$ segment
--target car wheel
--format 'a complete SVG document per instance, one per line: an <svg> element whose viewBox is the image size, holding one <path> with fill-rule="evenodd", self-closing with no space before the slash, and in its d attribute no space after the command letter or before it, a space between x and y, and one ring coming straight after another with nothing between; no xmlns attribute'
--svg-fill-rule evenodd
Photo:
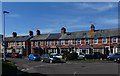
<svg viewBox="0 0 120 76"><path fill-rule="evenodd" d="M51 63L54 61L50 60L50 64Z"/></svg>

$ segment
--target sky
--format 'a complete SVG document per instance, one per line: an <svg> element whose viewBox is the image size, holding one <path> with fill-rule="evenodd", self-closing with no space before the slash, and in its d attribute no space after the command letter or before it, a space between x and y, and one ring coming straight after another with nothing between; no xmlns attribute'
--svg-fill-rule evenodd
<svg viewBox="0 0 120 76"><path fill-rule="evenodd" d="M67 31L68 32L83 31L90 30L91 23L92 24L94 24L96 30L102 29L117 28L118 28L118 3L116 2L2 2L2 10L6 10L10 12L10 13L5 15L6 17L5 32L6 36L11 36L12 34L12 32L17 32L18 35L28 35L30 30L31 30L34 32L34 36L36 33L37 28L42 34L49 33L60 33L60 29L63 27L65 27ZM2 33L1 31L0 33Z"/></svg>

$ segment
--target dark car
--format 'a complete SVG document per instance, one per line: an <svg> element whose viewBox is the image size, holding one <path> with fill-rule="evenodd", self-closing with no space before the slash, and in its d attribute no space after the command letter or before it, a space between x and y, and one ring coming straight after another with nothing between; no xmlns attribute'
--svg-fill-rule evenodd
<svg viewBox="0 0 120 76"><path fill-rule="evenodd" d="M94 52L94 54L87 54L85 55L85 59L107 59L107 55L105 54L103 54L99 52Z"/></svg>
<svg viewBox="0 0 120 76"><path fill-rule="evenodd" d="M40 60L41 58L39 54L30 54L29 56L28 54L28 59L31 60L35 61L36 60Z"/></svg>
<svg viewBox="0 0 120 76"><path fill-rule="evenodd" d="M116 54L109 55L107 58L110 60L118 61L116 60L119 59L120 59L120 53L114 53Z"/></svg>
<svg viewBox="0 0 120 76"><path fill-rule="evenodd" d="M45 54L41 55L41 61L43 62L47 62L51 63L56 62L60 62L61 61L60 58L54 57L48 54Z"/></svg>

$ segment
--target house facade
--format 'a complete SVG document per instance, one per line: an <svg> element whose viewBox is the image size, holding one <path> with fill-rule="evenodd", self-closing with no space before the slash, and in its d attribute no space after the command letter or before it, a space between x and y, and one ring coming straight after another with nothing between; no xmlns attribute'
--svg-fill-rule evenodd
<svg viewBox="0 0 120 76"><path fill-rule="evenodd" d="M30 40L33 36L33 32L31 31L29 31L29 35L23 36L17 36L17 33L15 32L12 33L12 37L6 37L5 40L7 43L7 47L6 52L9 53L15 52L26 56L26 55L30 54L31 48L31 44Z"/></svg>
<svg viewBox="0 0 120 76"><path fill-rule="evenodd" d="M31 52L36 52L41 54L44 53L60 53L60 54L66 51L72 52L73 51L78 53L91 54L95 52L99 52L103 54L107 54L107 55L115 53L120 52L120 36L119 34L120 28L107 29L101 30L96 30L94 25L92 24L90 28L90 30L86 31L70 32L66 32L66 28L62 27L61 29L61 33L47 34L40 34L40 31L38 30L36 31L37 35L32 38L31 39Z"/></svg>

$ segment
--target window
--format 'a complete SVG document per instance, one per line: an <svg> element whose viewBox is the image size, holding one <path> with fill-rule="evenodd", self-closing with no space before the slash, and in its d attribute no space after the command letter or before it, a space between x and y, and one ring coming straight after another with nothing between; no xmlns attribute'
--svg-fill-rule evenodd
<svg viewBox="0 0 120 76"><path fill-rule="evenodd" d="M93 42L95 43L93 44L97 44L98 43L98 39L99 38L95 37Z"/></svg>
<svg viewBox="0 0 120 76"><path fill-rule="evenodd" d="M54 45L58 45L58 41L56 39L54 42Z"/></svg>
<svg viewBox="0 0 120 76"><path fill-rule="evenodd" d="M68 40L68 44L73 44L73 40Z"/></svg>
<svg viewBox="0 0 120 76"><path fill-rule="evenodd" d="M38 42L38 46L42 45L41 44L39 40Z"/></svg>
<svg viewBox="0 0 120 76"><path fill-rule="evenodd" d="M86 45L87 44L89 44L89 39L87 37L85 40Z"/></svg>
<svg viewBox="0 0 120 76"><path fill-rule="evenodd" d="M65 40L61 40L61 45L65 45Z"/></svg>
<svg viewBox="0 0 120 76"><path fill-rule="evenodd" d="M81 44L81 39L80 38L76 40L78 41L75 43L80 44Z"/></svg>
<svg viewBox="0 0 120 76"><path fill-rule="evenodd" d="M112 43L117 43L118 42L118 38L117 37L113 37L112 39Z"/></svg>
<svg viewBox="0 0 120 76"><path fill-rule="evenodd" d="M33 46L35 46L35 41L33 41Z"/></svg>
<svg viewBox="0 0 120 76"><path fill-rule="evenodd" d="M52 45L51 44L49 40L48 42L48 46Z"/></svg>
<svg viewBox="0 0 120 76"><path fill-rule="evenodd" d="M107 42L107 37L103 37L102 42L104 44L108 43Z"/></svg>
<svg viewBox="0 0 120 76"><path fill-rule="evenodd" d="M43 41L43 45L46 45L46 41Z"/></svg>

